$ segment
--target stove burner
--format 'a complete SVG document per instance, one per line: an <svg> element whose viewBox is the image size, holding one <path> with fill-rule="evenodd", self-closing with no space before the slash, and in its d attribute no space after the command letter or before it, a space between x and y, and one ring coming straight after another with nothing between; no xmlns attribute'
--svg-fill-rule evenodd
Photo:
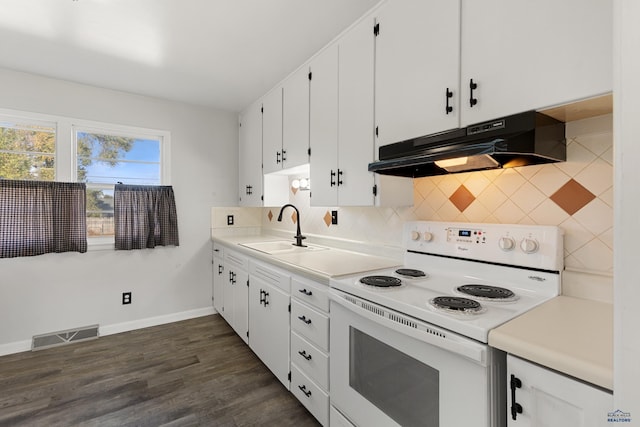
<svg viewBox="0 0 640 427"><path fill-rule="evenodd" d="M481 304L474 300L462 297L448 296L440 296L433 298L430 302L434 307L457 313L468 314L476 314L483 311Z"/></svg>
<svg viewBox="0 0 640 427"><path fill-rule="evenodd" d="M461 293L486 300L498 301L499 300L513 300L516 296L511 290L495 286L475 284L468 284L457 287L456 290Z"/></svg>
<svg viewBox="0 0 640 427"><path fill-rule="evenodd" d="M396 287L401 285L401 280L397 278L388 276L367 276L360 278L360 282L366 285L377 287L386 287L384 288L392 287Z"/></svg>
<svg viewBox="0 0 640 427"><path fill-rule="evenodd" d="M395 270L396 273L400 275L414 278L425 277L426 277L426 273L420 270L414 269L403 268Z"/></svg>

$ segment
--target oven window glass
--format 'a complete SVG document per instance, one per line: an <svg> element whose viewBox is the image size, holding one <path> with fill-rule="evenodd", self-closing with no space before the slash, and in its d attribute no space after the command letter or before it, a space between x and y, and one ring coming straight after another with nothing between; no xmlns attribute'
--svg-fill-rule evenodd
<svg viewBox="0 0 640 427"><path fill-rule="evenodd" d="M403 426L420 426L439 427L439 371L352 327L350 327L349 384L357 392L399 424Z"/></svg>

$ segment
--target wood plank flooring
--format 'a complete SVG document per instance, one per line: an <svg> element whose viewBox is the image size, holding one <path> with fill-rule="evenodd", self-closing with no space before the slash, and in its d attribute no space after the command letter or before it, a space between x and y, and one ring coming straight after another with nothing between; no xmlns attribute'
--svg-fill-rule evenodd
<svg viewBox="0 0 640 427"><path fill-rule="evenodd" d="M102 337L96 340L33 352L27 352L0 357L0 426L261 426L318 426L317 422L271 373L218 314L184 321Z"/></svg>

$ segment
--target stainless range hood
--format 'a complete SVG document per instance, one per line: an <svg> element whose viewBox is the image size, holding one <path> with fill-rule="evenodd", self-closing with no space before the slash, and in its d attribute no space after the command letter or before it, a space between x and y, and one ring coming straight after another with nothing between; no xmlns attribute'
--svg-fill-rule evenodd
<svg viewBox="0 0 640 427"><path fill-rule="evenodd" d="M379 161L369 164L368 170L381 174L408 177L420 177L478 170L513 167L562 161L566 161L566 144L564 123L538 112L530 111L459 129L412 139L379 147Z"/></svg>

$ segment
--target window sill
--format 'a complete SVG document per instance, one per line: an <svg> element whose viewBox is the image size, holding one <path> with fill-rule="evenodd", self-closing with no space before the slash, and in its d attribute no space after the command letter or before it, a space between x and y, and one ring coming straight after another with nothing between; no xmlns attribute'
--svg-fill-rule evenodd
<svg viewBox="0 0 640 427"><path fill-rule="evenodd" d="M113 237L93 237L87 239L88 246L87 248L88 252L98 251L115 250L115 245Z"/></svg>

